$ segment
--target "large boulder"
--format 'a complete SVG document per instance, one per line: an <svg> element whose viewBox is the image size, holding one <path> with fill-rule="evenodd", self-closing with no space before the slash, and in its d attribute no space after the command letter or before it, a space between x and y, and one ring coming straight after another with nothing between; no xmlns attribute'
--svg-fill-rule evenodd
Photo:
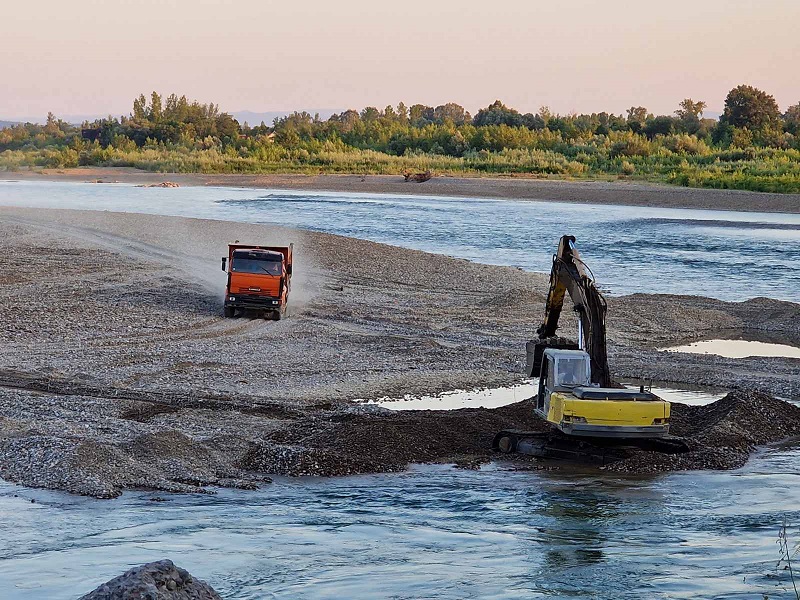
<svg viewBox="0 0 800 600"><path fill-rule="evenodd" d="M83 596L80 600L221 600L220 596L205 582L194 578L190 573L165 559L136 567L100 586L93 591Z"/></svg>

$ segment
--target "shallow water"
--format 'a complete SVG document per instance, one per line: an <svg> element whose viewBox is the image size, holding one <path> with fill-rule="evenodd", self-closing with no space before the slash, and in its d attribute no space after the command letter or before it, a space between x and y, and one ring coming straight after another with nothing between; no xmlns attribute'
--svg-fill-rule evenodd
<svg viewBox="0 0 800 600"><path fill-rule="evenodd" d="M800 348L787 345L745 340L731 340L716 339L699 341L676 347L664 348L664 351L703 354L712 354L730 358L763 357L779 357L800 358Z"/></svg>
<svg viewBox="0 0 800 600"><path fill-rule="evenodd" d="M587 473L504 472L493 467L477 472L457 470L446 466L417 467L405 473L332 479L281 479L257 492L221 490L217 496L167 496L168 502L151 502L152 493L128 493L114 501L98 501L0 484L0 588L5 599L72 599L132 566L166 556L212 584L224 598L518 598L523 597L680 598L789 598L787 573L777 570L777 532L785 515L792 539L800 540L800 450L767 450L736 472L691 472L646 478Z"/></svg>
<svg viewBox="0 0 800 600"><path fill-rule="evenodd" d="M464 408L496 408L531 398L538 393L538 379L534 379L531 383L524 383L513 386L468 390L457 390L429 396L417 396L407 395L402 398L382 398L367 403L394 410L452 410ZM692 390L653 386L649 390L666 401L694 405L706 405L722 398L727 392L720 390L696 389ZM635 390L637 385L632 386Z"/></svg>
<svg viewBox="0 0 800 600"><path fill-rule="evenodd" d="M287 191L230 188L188 187L175 189L141 188L125 184L85 184L58 182L0 182L0 205L91 209L138 212L261 223L274 223L361 238L488 263L515 266L531 271L548 272L560 235L568 233L577 236L578 245L602 288L614 294L641 292L703 295L732 301L763 296L800 302L800 215L658 208L483 199Z"/></svg>

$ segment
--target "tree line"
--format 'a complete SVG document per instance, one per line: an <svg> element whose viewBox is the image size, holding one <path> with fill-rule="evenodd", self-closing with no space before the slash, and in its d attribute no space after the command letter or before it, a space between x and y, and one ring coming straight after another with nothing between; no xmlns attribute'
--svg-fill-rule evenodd
<svg viewBox="0 0 800 600"><path fill-rule="evenodd" d="M600 113L560 115L543 106L535 113L522 113L498 100L472 115L456 102L435 106L416 104L346 110L325 120L305 112L296 112L267 124L241 124L214 104L190 103L185 96L152 94L135 98L131 114L118 118L110 117L74 126L49 114L46 124L20 124L0 130L0 167L30 166L127 165L156 170L265 171L394 172L415 166L458 172L520 173L544 176L627 176L671 181L688 185L800 189L800 169L796 165L800 143L800 102L781 111L773 96L752 86L740 85L728 92L720 119L703 118L707 103L686 97L671 115L656 115L641 106L632 106L624 114Z"/></svg>

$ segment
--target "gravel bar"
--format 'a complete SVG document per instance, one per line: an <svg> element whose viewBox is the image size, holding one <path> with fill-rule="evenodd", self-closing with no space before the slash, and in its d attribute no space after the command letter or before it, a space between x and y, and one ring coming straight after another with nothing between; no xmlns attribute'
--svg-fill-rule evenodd
<svg viewBox="0 0 800 600"><path fill-rule="evenodd" d="M263 225L110 212L0 208L0 309L0 477L22 484L108 498L129 487L204 493L215 486L250 488L267 483L271 474L335 474L400 470L410 462L443 461L472 466L488 459L488 441L499 428L541 427L524 404L494 410L430 411L402 414L353 401L520 383L525 344L537 327L547 290L547 276L327 234ZM776 432L793 433L793 407L762 394L800 400L800 359L733 359L658 351L663 345L742 332L794 344L800 339L800 305L761 298L735 304L696 296L636 295L609 299L609 337L611 366L617 376L737 389L737 406L770 403ZM218 261L232 241L295 245L295 271L288 318L279 322L221 316L225 278ZM638 471L740 464L752 446L777 440L759 429L742 448L719 438L697 438L697 443L731 457L711 463L708 458L656 466L655 458L620 467ZM732 409L725 412L745 432L750 426ZM572 311L565 311L564 331L574 331Z"/></svg>

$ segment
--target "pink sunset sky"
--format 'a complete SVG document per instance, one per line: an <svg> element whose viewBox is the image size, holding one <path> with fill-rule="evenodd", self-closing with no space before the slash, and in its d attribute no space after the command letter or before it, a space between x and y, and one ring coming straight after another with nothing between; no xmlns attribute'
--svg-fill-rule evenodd
<svg viewBox="0 0 800 600"><path fill-rule="evenodd" d="M561 1L511 0L473 2L469 0L338 1L186 0L7 0L0 11L0 119L33 118L47 113L96 115L129 113L134 96L155 90L219 104L224 111L266 111L323 108L338 109L420 103L435 105L454 100L473 112L498 98L526 113L545 104L558 113L607 111L621 113L634 104L656 113L670 114L684 97L707 101L709 111L721 111L727 91L744 82L773 93L782 110L800 99L800 0Z"/></svg>

